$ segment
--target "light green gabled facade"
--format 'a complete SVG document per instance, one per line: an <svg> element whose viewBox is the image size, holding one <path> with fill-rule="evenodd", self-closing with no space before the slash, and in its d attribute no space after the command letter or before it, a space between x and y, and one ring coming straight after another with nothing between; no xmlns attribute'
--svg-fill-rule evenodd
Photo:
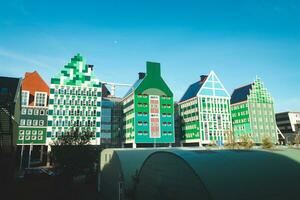
<svg viewBox="0 0 300 200"><path fill-rule="evenodd" d="M174 143L174 115L173 94L162 78L160 72L160 63L147 62L147 72L143 77L139 77L139 80L134 84L132 89L126 94L122 102L123 103L124 123L125 144L131 143L134 147L140 143L146 143L150 144L157 143Z"/></svg>
<svg viewBox="0 0 300 200"><path fill-rule="evenodd" d="M238 142L240 140L241 136L246 135L250 136L255 143L261 143L264 137L270 137L275 144L278 140L278 136L277 134L273 100L270 94L264 86L260 79L258 78L251 84L237 89L233 92L231 108L232 112L233 131ZM236 99L238 96L240 100Z"/></svg>
<svg viewBox="0 0 300 200"><path fill-rule="evenodd" d="M47 135L47 144L50 144L57 139L63 134L69 131L73 126L77 127L81 130L89 130L94 133L94 137L91 138L90 144L96 145L100 145L101 131L101 114L102 86L101 82L96 78L93 72L93 65L87 65L81 54L78 54L71 59L71 62L64 66L64 67L59 74L51 79L48 120Z"/></svg>
<svg viewBox="0 0 300 200"><path fill-rule="evenodd" d="M230 96L219 79L212 70L208 76L205 75L201 76L201 79L190 86L185 93L179 103L179 114L181 118L182 134L182 144L187 143L201 145L217 143L218 145L222 145L226 141L227 133L231 128Z"/></svg>

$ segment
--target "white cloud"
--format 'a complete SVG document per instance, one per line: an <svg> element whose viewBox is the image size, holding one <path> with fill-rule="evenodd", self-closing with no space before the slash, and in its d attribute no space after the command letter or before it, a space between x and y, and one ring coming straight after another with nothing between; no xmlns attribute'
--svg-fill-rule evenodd
<svg viewBox="0 0 300 200"><path fill-rule="evenodd" d="M37 60L33 59L29 57L27 57L24 55L16 53L17 52L10 51L6 49L1 49L0 47L0 57L2 56L7 58L20 61L25 62L29 64L32 64L39 67L43 67L50 68L50 66L48 66L48 65Z"/></svg>

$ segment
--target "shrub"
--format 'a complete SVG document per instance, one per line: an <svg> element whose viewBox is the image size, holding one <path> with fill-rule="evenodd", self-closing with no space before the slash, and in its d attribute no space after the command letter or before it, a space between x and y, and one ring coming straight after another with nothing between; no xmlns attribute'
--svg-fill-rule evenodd
<svg viewBox="0 0 300 200"><path fill-rule="evenodd" d="M298 147L300 143L300 133L296 134L296 135L294 139L294 142Z"/></svg>
<svg viewBox="0 0 300 200"><path fill-rule="evenodd" d="M241 140L240 145L246 149L250 149L254 146L254 142L252 141L251 137L247 135L243 135L242 137L241 135Z"/></svg>
<svg viewBox="0 0 300 200"><path fill-rule="evenodd" d="M266 136L262 138L262 147L265 149L271 149L274 145L274 144L270 136Z"/></svg>

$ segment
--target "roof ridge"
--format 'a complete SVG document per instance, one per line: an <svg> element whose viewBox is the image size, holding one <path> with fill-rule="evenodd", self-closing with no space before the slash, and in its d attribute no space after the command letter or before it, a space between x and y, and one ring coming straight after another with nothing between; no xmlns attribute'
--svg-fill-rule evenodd
<svg viewBox="0 0 300 200"><path fill-rule="evenodd" d="M254 83L253 81L252 83L246 84L237 88L233 89L236 90L247 86L255 84Z"/></svg>

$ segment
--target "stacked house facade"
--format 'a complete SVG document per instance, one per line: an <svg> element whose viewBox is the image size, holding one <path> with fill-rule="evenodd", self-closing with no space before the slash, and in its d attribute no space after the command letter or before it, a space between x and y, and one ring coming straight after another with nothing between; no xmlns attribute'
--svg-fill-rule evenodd
<svg viewBox="0 0 300 200"><path fill-rule="evenodd" d="M190 85L179 102L178 103L178 108L182 130L181 131L182 136L181 139L182 145L200 145L198 146L213 144L222 145L226 141L228 132L231 128L230 96L220 80L212 70L208 75L204 75L200 76L200 80Z"/></svg>
<svg viewBox="0 0 300 200"><path fill-rule="evenodd" d="M49 88L45 81L41 77L35 70L33 73L27 72L25 75L22 85L22 99L21 103L22 107L21 112L21 117L18 135L17 144L20 145L46 145L47 120L48 108Z"/></svg>
<svg viewBox="0 0 300 200"><path fill-rule="evenodd" d="M231 99L231 105L233 126L233 130L235 138L238 142L241 138L241 136L248 136L256 143L262 143L263 138L268 137L275 143L279 142L278 141L278 136L276 123L274 109L274 103L272 98L270 94L264 86L261 80L258 77L254 82L245 86L235 89L232 94Z"/></svg>
<svg viewBox="0 0 300 200"><path fill-rule="evenodd" d="M174 143L174 113L173 94L172 92L161 76L160 63L147 62L147 69L146 73L139 73L139 78L125 96L122 101L123 107L124 121L123 119L124 124L123 129L125 140L124 142L125 146L139 147L148 146L154 146L158 145L163 146Z"/></svg>
<svg viewBox="0 0 300 200"><path fill-rule="evenodd" d="M51 78L50 93L48 117L47 138L46 143L51 144L62 136L62 135L75 129L79 129L79 131L90 131L93 135L91 138L90 144L95 145L100 145L101 141L101 112L102 90L102 84L95 76L93 72L93 66L87 64L81 55L77 53L71 60L57 75Z"/></svg>

